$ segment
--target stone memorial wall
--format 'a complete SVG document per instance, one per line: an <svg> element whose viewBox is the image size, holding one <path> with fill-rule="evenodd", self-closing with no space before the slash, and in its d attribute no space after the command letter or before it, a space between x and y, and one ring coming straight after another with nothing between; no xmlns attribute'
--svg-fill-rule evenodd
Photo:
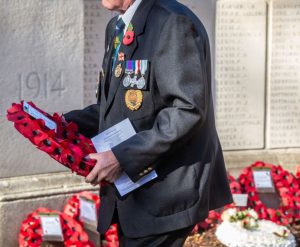
<svg viewBox="0 0 300 247"><path fill-rule="evenodd" d="M273 2L272 15L270 51L270 69L269 73L270 77L269 89L268 108L267 139L267 147L272 148L277 148L300 147L300 0L277 0Z"/></svg>
<svg viewBox="0 0 300 247"><path fill-rule="evenodd" d="M216 66L217 122L219 134L223 145L227 150L233 150L259 148L264 148L264 131L265 97L265 77L266 55L265 49L266 41L267 9L267 5L264 1L250 0L245 1L219 1L217 5L216 44Z"/></svg>
<svg viewBox="0 0 300 247"><path fill-rule="evenodd" d="M102 63L103 55L104 51L105 33L105 27L108 21L113 15L112 13L103 10L100 2L95 0L84 0L84 32L85 36L84 53L84 106L92 104L96 102L95 92L99 78L99 73Z"/></svg>
<svg viewBox="0 0 300 247"><path fill-rule="evenodd" d="M65 112L75 109L80 109L89 104L95 103L95 89L97 84L100 64L103 55L104 39L103 33L108 20L112 17L111 13L103 9L100 2L95 0L55 1L46 1L32 0L25 3L17 0L12 1L2 0L0 11L2 19L0 25L1 34L0 39L1 55L6 58L1 60L0 73L0 125L1 145L7 147L0 150L1 163L6 164L0 168L0 177L6 177L62 171L66 170L40 151L33 149L31 144L20 135L5 118L6 110L12 102L19 102L23 100L31 100L43 109L49 112Z"/></svg>
<svg viewBox="0 0 300 247"><path fill-rule="evenodd" d="M216 105L217 127L224 150L232 151L241 150L261 150L261 156L257 155L260 151L252 151L256 153L257 159L266 157L268 150L273 154L287 148L300 148L300 74L299 70L300 38L300 2L295 0L220 0L217 3L216 42L216 69L217 101ZM291 164L299 162L299 156L290 159ZM299 153L299 149L291 149L293 153ZM272 151L275 147L279 151Z"/></svg>
<svg viewBox="0 0 300 247"><path fill-rule="evenodd" d="M19 0L1 0L0 5L0 14L1 18L0 27L0 48L1 52L0 81L0 97L1 101L0 124L0 143L1 147L0 152L1 161L0 178L60 171L64 170L60 166L43 154L32 147L13 127L6 119L6 110L11 103L26 100L32 101L45 110L51 112L62 112L74 108L81 108L83 104L83 58L84 34L83 25L84 17L83 4L81 0L67 1L47 1L31 0L26 2Z"/></svg>

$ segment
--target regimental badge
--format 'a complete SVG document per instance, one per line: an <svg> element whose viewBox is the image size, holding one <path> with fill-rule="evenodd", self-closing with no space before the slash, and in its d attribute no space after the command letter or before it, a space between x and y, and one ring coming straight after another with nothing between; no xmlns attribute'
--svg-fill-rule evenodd
<svg viewBox="0 0 300 247"><path fill-rule="evenodd" d="M125 56L124 52L120 52L118 55L118 60L120 61L124 61L125 60Z"/></svg>
<svg viewBox="0 0 300 247"><path fill-rule="evenodd" d="M115 69L115 77L118 78L121 76L123 71L122 66L121 64L118 64Z"/></svg>
<svg viewBox="0 0 300 247"><path fill-rule="evenodd" d="M127 90L125 96L125 100L127 108L131 110L131 111L135 111L139 109L141 107L143 100L143 94L141 90Z"/></svg>

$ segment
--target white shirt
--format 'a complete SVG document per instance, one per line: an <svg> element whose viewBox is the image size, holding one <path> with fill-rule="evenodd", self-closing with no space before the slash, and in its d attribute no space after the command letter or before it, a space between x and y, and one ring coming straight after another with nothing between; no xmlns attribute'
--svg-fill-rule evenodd
<svg viewBox="0 0 300 247"><path fill-rule="evenodd" d="M119 14L119 18L123 18L121 19L123 20L125 24L125 29L123 30L127 30L128 27L136 11L143 0L135 0L135 2L126 10L124 14L120 15Z"/></svg>

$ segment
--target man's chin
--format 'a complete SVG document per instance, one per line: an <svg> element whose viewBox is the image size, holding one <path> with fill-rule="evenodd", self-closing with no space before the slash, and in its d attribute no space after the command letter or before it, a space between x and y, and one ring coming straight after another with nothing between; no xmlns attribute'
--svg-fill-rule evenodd
<svg viewBox="0 0 300 247"><path fill-rule="evenodd" d="M102 6L108 10L115 11L113 10L117 10L116 6L111 3L110 2L106 0L102 0Z"/></svg>
<svg viewBox="0 0 300 247"><path fill-rule="evenodd" d="M113 8L112 4L108 3L106 0L102 0L102 6L107 9L109 10L113 10Z"/></svg>

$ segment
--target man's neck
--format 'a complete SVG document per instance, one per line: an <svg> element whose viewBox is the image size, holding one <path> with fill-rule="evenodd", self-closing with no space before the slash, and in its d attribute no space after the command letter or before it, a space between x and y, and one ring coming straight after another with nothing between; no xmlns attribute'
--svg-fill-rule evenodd
<svg viewBox="0 0 300 247"><path fill-rule="evenodd" d="M133 17L136 11L143 0L133 0L131 6L124 12L125 13L120 15L120 16L123 20L125 24L125 26L126 30Z"/></svg>
<svg viewBox="0 0 300 247"><path fill-rule="evenodd" d="M135 0L127 0L129 1L124 1L124 3L122 9L119 10L120 14L123 14L134 4Z"/></svg>

